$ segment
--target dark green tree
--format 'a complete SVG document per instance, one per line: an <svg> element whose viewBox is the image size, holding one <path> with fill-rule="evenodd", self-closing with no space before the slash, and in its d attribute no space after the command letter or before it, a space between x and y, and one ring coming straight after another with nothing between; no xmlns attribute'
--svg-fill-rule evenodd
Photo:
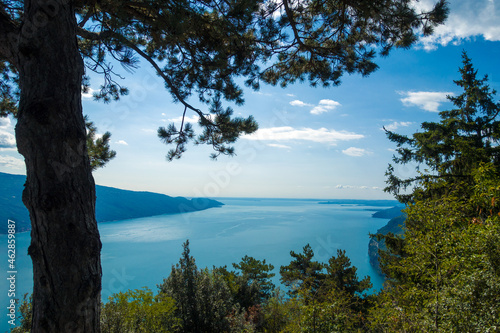
<svg viewBox="0 0 500 333"><path fill-rule="evenodd" d="M241 271L242 276L247 285L255 285L255 289L257 292L256 302L250 305L260 304L271 296L275 286L270 279L276 275L270 272L275 268L272 264L266 264L266 260L259 260L246 255L246 256L242 258L241 262L237 264L233 263L234 268ZM245 305L241 304L242 306L246 307Z"/></svg>
<svg viewBox="0 0 500 333"><path fill-rule="evenodd" d="M183 245L183 251L179 263L173 266L169 276L159 287L162 293L174 299L177 305L177 316L181 319L184 332L191 332L200 331L201 323L196 297L198 270L194 259L190 254L189 239Z"/></svg>
<svg viewBox="0 0 500 333"><path fill-rule="evenodd" d="M162 295L173 298L177 307L176 316L181 319L182 327L181 331L186 333L195 332L204 332L209 333L224 332L229 329L229 322L227 318L232 309L232 297L231 292L223 276L216 270L198 269L195 263L195 259L190 255L189 244L187 240L183 245L183 252L178 264L173 266L170 274L159 287Z"/></svg>
<svg viewBox="0 0 500 333"><path fill-rule="evenodd" d="M95 218L95 188L86 146L85 120L82 113L81 88L89 83L83 79L86 68L102 75L104 79L96 98L109 102L128 92L118 84L110 59L116 60L132 71L138 64L138 59L151 65L163 80L167 91L181 106L184 117L189 110L199 115L202 132L196 139L192 127L186 124L159 129L159 135L165 142L177 144L168 154L169 159L180 157L190 139L213 146L216 155L234 153L231 145L241 133L251 133L258 127L252 118L232 118L232 110L222 107L221 99L243 103L242 90L234 80L243 76L247 85L255 89L263 82L285 85L298 80L307 80L314 85L339 84L343 73L369 74L377 68L374 60L377 49L386 56L393 47L407 48L415 42L420 33L428 34L446 18L447 8L445 0L439 0L430 12L418 13L408 0L333 2L285 0L279 1L151 1L1 0L0 5L0 114L17 113L16 137L18 150L26 159L27 179L23 200L32 218L32 240L29 252L34 265L33 332L57 331L62 332L98 332L101 282L100 254L101 244ZM212 105L209 109L194 107L191 101L193 96Z"/></svg>
<svg viewBox="0 0 500 333"><path fill-rule="evenodd" d="M393 167L389 168L387 189L409 205L405 211L407 216L403 235L395 237L391 235L384 236L389 251L381 253L382 269L388 279L374 314L373 321L375 330L426 331L486 331L494 329L496 317L500 310L498 303L499 276L493 268L498 257L497 246L487 251L487 244L498 237L498 219L500 208L497 204L499 170L500 103L493 101L496 93L487 83L487 76L479 80L471 61L464 52L462 56L464 65L460 68L461 79L453 82L464 91L459 95L449 98L456 108L440 113L441 122L426 122L422 124L423 131L414 134L411 138L388 132L389 139L397 143L399 156L393 159L397 163L416 162L421 168L418 176L402 180L397 177ZM412 189L406 193L401 192L407 189Z"/></svg>
<svg viewBox="0 0 500 333"><path fill-rule="evenodd" d="M303 250L303 254L298 254L291 252L293 259L289 266L281 266L282 283L291 288L290 293L293 297L288 305L281 307L281 310L294 309L294 302L299 305L293 313L287 314L283 313L278 315L287 319L285 332L330 332L334 331L347 332L361 331L365 326L371 299L363 293L372 287L369 276L359 280L356 272L357 268L353 266L343 250L337 250L337 256L332 256L326 265L312 260L314 253L308 244ZM276 299L270 302L276 304Z"/></svg>
<svg viewBox="0 0 500 333"><path fill-rule="evenodd" d="M410 137L387 131L388 138L399 146L393 162L402 165L412 162L417 164L418 176L400 180L394 167L390 164L386 174L388 187L384 190L393 194L400 202L409 203L452 197L463 204L456 207L461 213L465 220L475 218L487 212L469 203L475 184L474 173L481 163L491 163L497 170L500 166L499 162L500 150L499 142L500 136L500 103L494 100L496 92L487 85L488 77L478 78L478 72L464 51L462 57L462 66L459 70L461 78L453 82L463 90L460 95L447 97L456 108L440 112L440 122L423 122L422 127L423 131L415 133ZM382 238L391 250L381 254L382 264L387 268L401 256L405 256L404 237L390 234L378 238ZM407 229L422 229L424 224L418 220L408 219L404 222Z"/></svg>
<svg viewBox="0 0 500 333"><path fill-rule="evenodd" d="M116 152L110 149L109 141L111 136L111 132L106 132L100 137L96 137L97 133L97 129L93 122L90 121L87 116L84 116L85 121L87 133L86 132L87 138L86 143L91 167L92 171L104 166L106 164L112 159L116 156Z"/></svg>
<svg viewBox="0 0 500 333"><path fill-rule="evenodd" d="M359 281L357 274L357 268L351 264L350 258L346 256L345 250L338 249L336 258L335 256L330 258L327 265L325 266L326 270L326 281L328 281L327 287L330 289L340 290L345 292L353 297L359 296L372 287L372 285L368 276Z"/></svg>
<svg viewBox="0 0 500 333"><path fill-rule="evenodd" d="M319 291L324 282L324 273L323 275L324 264L318 262L313 260L314 253L310 245L308 244L303 247L303 253L297 253L291 250L290 254L293 259L289 265L280 267L281 282L289 289L289 294L295 296L302 292L313 295Z"/></svg>
<svg viewBox="0 0 500 333"><path fill-rule="evenodd" d="M414 134L410 137L386 131L389 140L397 144L397 154L394 158L394 163L402 165L415 162L419 167L417 176L406 179L400 179L395 171L394 167L390 165L386 174L388 186L384 190L393 194L400 202L408 203L420 198L431 197L438 197L446 193L450 186L461 186L463 182L471 183L473 178L472 171L482 162L492 162L496 167L500 167L500 120L498 116L500 112L500 103L494 101L496 91L491 89L487 83L488 77L478 78L478 74L467 54L462 52L463 65L459 70L461 78L453 82L463 90L459 96L447 96L455 108L451 110L440 112L440 122L425 122L421 125L422 131ZM410 194L404 191L413 188Z"/></svg>

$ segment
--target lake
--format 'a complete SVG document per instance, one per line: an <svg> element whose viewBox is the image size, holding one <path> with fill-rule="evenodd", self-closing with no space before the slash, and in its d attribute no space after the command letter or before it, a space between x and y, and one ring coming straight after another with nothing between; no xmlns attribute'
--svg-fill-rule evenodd
<svg viewBox="0 0 500 333"><path fill-rule="evenodd" d="M230 269L232 263L238 263L246 254L260 260L264 259L275 266L274 284L279 284L279 267L291 263L290 251L302 252L302 247L309 243L314 251L316 260L324 262L337 253L337 249L343 249L358 269L358 277L370 276L375 289L381 289L383 280L369 264L368 251L369 234L384 226L388 220L371 218L373 211L392 207L386 202L358 201L354 204L348 201L331 204L319 204L320 200L276 199L241 199L226 198L218 200L224 203L223 207L190 213L167 215L103 223L98 224L102 241L103 301L116 292L147 286L156 292L158 285L169 275L172 265L178 262L182 252L182 244L189 238L191 253L199 268L227 265ZM16 238L16 297L22 298L23 294L32 290L32 267L27 252L30 237L29 233L17 233ZM1 285L1 298L4 310L8 305L8 289L7 235L0 235L0 245L4 254L1 266L5 276ZM4 313L0 327L1 333L8 329L7 317Z"/></svg>

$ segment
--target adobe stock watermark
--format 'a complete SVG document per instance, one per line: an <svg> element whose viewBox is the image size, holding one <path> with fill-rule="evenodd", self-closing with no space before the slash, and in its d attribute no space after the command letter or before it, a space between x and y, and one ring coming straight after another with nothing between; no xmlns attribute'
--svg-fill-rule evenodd
<svg viewBox="0 0 500 333"><path fill-rule="evenodd" d="M313 249L315 259L320 262L328 262L329 259L337 254L337 251L340 247L340 243L334 241L332 235L328 235L324 236L317 236L315 245Z"/></svg>
<svg viewBox="0 0 500 333"><path fill-rule="evenodd" d="M150 68L145 67L141 73L145 74L140 78L136 78L136 82L141 83L131 88L128 95L120 99L120 101L110 104L108 110L114 115L110 118L105 118L99 123L100 130L113 132L115 129L115 119L123 120L126 119L136 111L140 110L143 106L144 102L151 98L151 93L160 89L162 89L162 84L154 73L152 73Z"/></svg>
<svg viewBox="0 0 500 333"><path fill-rule="evenodd" d="M16 298L16 280L17 276L16 255L16 225L15 221L8 219L7 254L8 267L7 274L7 293L8 299L7 314L7 319L10 326L13 327L16 325L17 299Z"/></svg>
<svg viewBox="0 0 500 333"><path fill-rule="evenodd" d="M225 164L224 167L216 171L211 170L207 173L208 181L198 187L193 188L193 193L196 198L211 198L220 196L223 191L229 187L234 178L244 173L245 169L251 168L251 164L257 159L259 155L267 146L264 142L265 137L263 140L249 140L241 139L241 143L237 147L236 155L239 157L238 161L230 161ZM290 124L290 120L294 118L283 111L274 111L273 116L266 125L270 127L286 126ZM203 209L207 208L208 203L202 199L198 201L194 198L194 206L198 209ZM183 214L184 221L190 223L190 214ZM181 212L187 212L192 211L186 206L184 211L181 206Z"/></svg>
<svg viewBox="0 0 500 333"><path fill-rule="evenodd" d="M135 280L136 276L132 275L128 275L124 267L122 267L121 272L116 269L111 269L111 275L112 277L108 280L106 285L103 285L103 290L102 288L101 294L103 299L107 299L114 294L123 290L129 285L131 281Z"/></svg>

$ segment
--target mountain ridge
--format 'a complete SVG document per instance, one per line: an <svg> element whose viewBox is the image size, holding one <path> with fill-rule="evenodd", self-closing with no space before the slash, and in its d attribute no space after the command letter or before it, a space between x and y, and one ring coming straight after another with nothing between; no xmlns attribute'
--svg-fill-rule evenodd
<svg viewBox="0 0 500 333"><path fill-rule="evenodd" d="M210 208L220 207L225 204L215 200L204 198L195 198L189 199L182 197L172 197L167 195L145 191L133 191L120 189L106 186L96 185L96 218L98 223L167 214L173 214L198 211ZM0 172L0 234L7 234L7 222L9 219L16 222L16 232L30 231L30 223L29 214L22 201L22 193L26 179L25 175L17 175Z"/></svg>

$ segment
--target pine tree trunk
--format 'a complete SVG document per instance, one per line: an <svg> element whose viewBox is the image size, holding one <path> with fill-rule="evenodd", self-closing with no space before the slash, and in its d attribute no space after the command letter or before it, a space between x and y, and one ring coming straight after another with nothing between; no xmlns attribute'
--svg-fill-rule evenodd
<svg viewBox="0 0 500 333"><path fill-rule="evenodd" d="M31 242L28 252L32 259L34 276L32 332L100 332L99 325L101 278L100 252L101 246L95 216L95 189L85 145L85 128L81 103L81 83L84 66L77 46L75 13L69 0L26 0L22 31L19 43L19 73L21 93L16 134L18 150L26 158L27 178L23 195L23 200L29 211L32 225Z"/></svg>

